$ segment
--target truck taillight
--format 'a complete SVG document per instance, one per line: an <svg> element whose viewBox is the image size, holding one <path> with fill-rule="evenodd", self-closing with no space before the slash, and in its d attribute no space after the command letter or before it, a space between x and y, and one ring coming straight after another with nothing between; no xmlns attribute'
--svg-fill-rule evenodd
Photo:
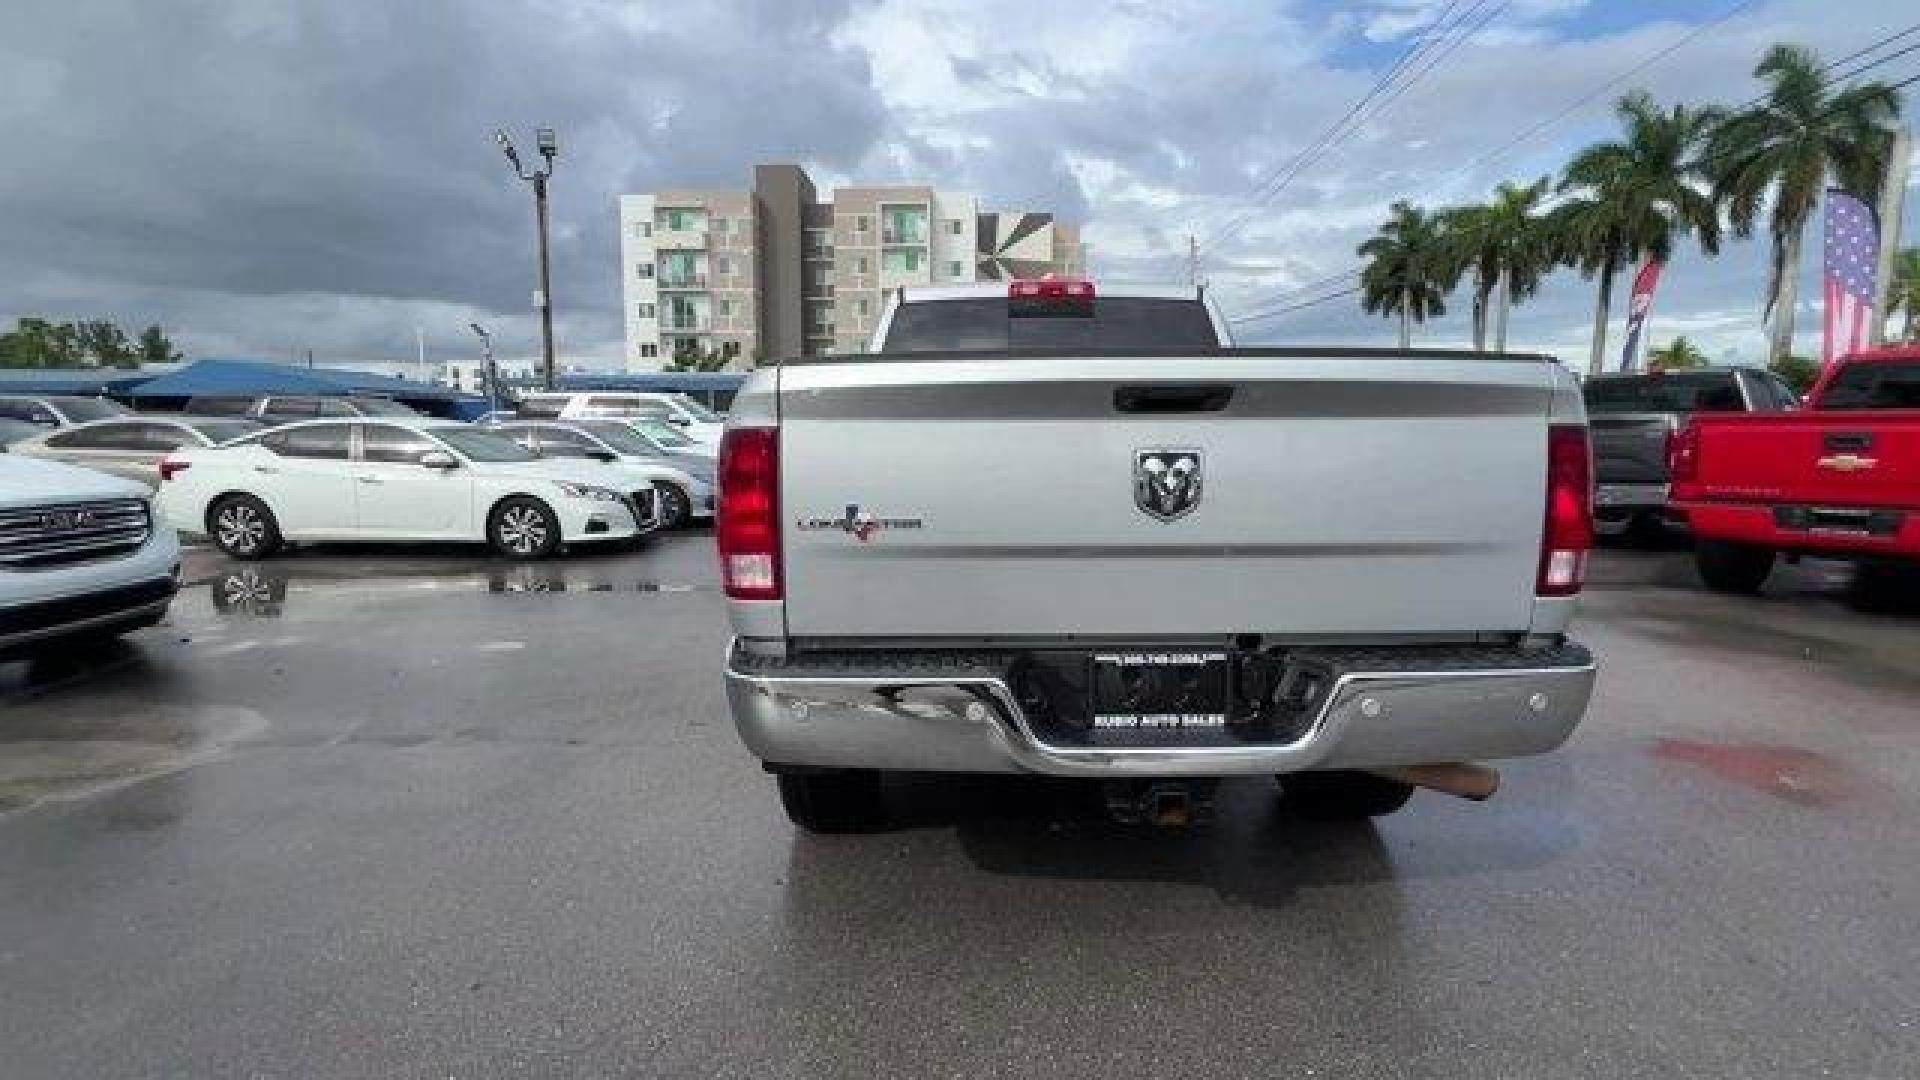
<svg viewBox="0 0 1920 1080"><path fill-rule="evenodd" d="M722 439L717 470L716 540L720 556L724 591L729 598L744 600L782 600L778 449L777 430L769 428L737 428L726 431Z"/></svg>
<svg viewBox="0 0 1920 1080"><path fill-rule="evenodd" d="M1689 482L1697 477L1700 437L1698 429L1690 423L1677 430L1669 433L1667 441L1667 463L1670 480L1676 482Z"/></svg>
<svg viewBox="0 0 1920 1080"><path fill-rule="evenodd" d="M190 467L190 462L172 455L167 455L158 461L158 470L160 481L166 482L171 480L180 473Z"/></svg>
<svg viewBox="0 0 1920 1080"><path fill-rule="evenodd" d="M1588 432L1584 426L1558 425L1549 426L1545 518L1537 580L1538 596L1568 596L1577 594L1583 586L1589 552L1593 544L1591 459Z"/></svg>

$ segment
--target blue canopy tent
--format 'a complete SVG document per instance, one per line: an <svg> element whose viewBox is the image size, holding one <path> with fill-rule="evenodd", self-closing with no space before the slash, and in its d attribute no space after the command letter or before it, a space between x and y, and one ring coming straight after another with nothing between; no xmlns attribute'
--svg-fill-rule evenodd
<svg viewBox="0 0 1920 1080"><path fill-rule="evenodd" d="M332 368L313 368L249 360L206 359L142 383L122 394L143 407L180 408L193 396L288 394L342 396L357 395L387 397L427 414L469 420L486 412L486 399L439 386L367 372Z"/></svg>
<svg viewBox="0 0 1920 1080"><path fill-rule="evenodd" d="M117 369L0 369L0 394L102 396L120 397L153 376Z"/></svg>

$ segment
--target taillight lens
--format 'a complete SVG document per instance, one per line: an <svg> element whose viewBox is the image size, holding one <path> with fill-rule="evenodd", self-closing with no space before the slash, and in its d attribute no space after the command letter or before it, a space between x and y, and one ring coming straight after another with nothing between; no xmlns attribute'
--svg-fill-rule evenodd
<svg viewBox="0 0 1920 1080"><path fill-rule="evenodd" d="M162 482L170 481L181 472L190 467L190 462L172 455L168 455L159 460L158 467L159 477Z"/></svg>
<svg viewBox="0 0 1920 1080"><path fill-rule="evenodd" d="M745 600L780 600L783 596L780 560L781 552L778 488L779 482L777 430L769 428L740 428L726 431L721 442L717 472L716 540L720 556L724 591L729 598Z"/></svg>
<svg viewBox="0 0 1920 1080"><path fill-rule="evenodd" d="M1566 596L1578 594L1584 582L1589 552L1593 544L1591 462L1588 432L1584 426L1551 426L1549 430L1545 520L1537 579L1538 596Z"/></svg>
<svg viewBox="0 0 1920 1080"><path fill-rule="evenodd" d="M1669 434L1667 444L1667 462L1670 479L1677 482L1693 481L1697 477L1700 436L1697 428L1689 424Z"/></svg>

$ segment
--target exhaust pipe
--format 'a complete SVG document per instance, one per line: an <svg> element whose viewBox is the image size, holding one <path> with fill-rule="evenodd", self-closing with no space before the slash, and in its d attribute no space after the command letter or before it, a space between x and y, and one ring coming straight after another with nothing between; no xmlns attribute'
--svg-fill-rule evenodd
<svg viewBox="0 0 1920 1080"><path fill-rule="evenodd" d="M1378 775L1423 788L1474 801L1485 801L1499 789L1500 776L1497 770L1489 766L1475 763L1434 763L1387 770L1377 770Z"/></svg>

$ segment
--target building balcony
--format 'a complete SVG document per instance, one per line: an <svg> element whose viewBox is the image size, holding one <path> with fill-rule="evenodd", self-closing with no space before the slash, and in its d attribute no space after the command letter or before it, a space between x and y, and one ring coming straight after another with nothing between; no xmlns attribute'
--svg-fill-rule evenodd
<svg viewBox="0 0 1920 1080"><path fill-rule="evenodd" d="M905 230L885 229L882 233L882 246L901 246L926 247L929 239L923 230Z"/></svg>
<svg viewBox="0 0 1920 1080"><path fill-rule="evenodd" d="M662 290L704 290L708 288L708 276L702 273L664 276L658 279L658 288Z"/></svg>
<svg viewBox="0 0 1920 1080"><path fill-rule="evenodd" d="M662 321L660 325L662 332L689 334L703 334L712 332L712 324L710 319L677 319L669 318Z"/></svg>
<svg viewBox="0 0 1920 1080"><path fill-rule="evenodd" d="M708 235L705 231L683 230L672 230L656 228L653 237L655 250L705 250L709 245Z"/></svg>

